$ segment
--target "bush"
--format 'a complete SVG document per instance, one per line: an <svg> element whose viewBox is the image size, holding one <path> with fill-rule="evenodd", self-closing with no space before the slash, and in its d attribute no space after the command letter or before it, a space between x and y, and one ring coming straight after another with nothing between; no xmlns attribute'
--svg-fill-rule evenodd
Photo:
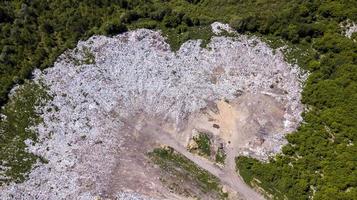
<svg viewBox="0 0 357 200"><path fill-rule="evenodd" d="M166 15L164 18L163 22L165 26L169 28L173 28L177 27L181 24L183 16L183 14L181 13L176 13L174 12L169 15Z"/></svg>
<svg viewBox="0 0 357 200"><path fill-rule="evenodd" d="M106 24L104 28L104 34L112 36L115 35L125 32L128 30L125 24L118 22L110 22Z"/></svg>
<svg viewBox="0 0 357 200"><path fill-rule="evenodd" d="M125 12L120 18L121 22L126 23L130 23L139 19L140 17L140 15L135 11L127 11L129 12Z"/></svg>

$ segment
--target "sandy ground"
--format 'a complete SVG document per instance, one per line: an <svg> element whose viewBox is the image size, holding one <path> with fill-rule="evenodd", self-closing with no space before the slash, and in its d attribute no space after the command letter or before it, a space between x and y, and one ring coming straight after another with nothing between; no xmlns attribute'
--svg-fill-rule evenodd
<svg viewBox="0 0 357 200"><path fill-rule="evenodd" d="M135 191L150 196L154 196L160 198L180 198L169 193L165 187L159 180L159 170L149 163L145 154L152 149L161 145L165 145L170 146L200 166L219 178L224 186L228 189L231 197L243 199L263 199L263 197L244 183L235 170L235 157L239 155L247 143L254 140L255 137L261 137L265 134L274 134L275 131L280 131L283 127L284 113L282 105L269 96L262 94L243 94L242 96L233 101L229 102L222 100L212 104L212 107L206 109L189 117L186 124L173 129L174 125L159 119L138 114L128 119L121 119L127 129L128 137L120 155L126 155L119 158L118 165L114 171L112 177L127 177L126 180L114 178L110 182L110 187L104 192L108 197L112 197L115 192L124 188L128 191ZM214 162L189 152L186 147L193 130L200 130L214 134L217 138L221 139L225 143L227 156L225 165L223 167L218 165ZM133 168L139 172L133 174ZM219 125L219 128L215 128L213 124ZM260 131L264 128L264 132Z"/></svg>
<svg viewBox="0 0 357 200"><path fill-rule="evenodd" d="M177 138L176 141L180 141L180 146L186 146L192 137L195 129L207 133L211 133L218 142L225 146L227 156L224 167L218 171L208 168L209 171L219 177L221 181L240 193L240 197L250 199L258 199L255 192L243 186L244 184L239 177L235 169L235 158L247 149L246 145L253 142L258 138L265 138L274 136L275 133L282 131L284 119L284 106L272 97L264 94L245 94L232 101L221 100L200 112L189 117L188 123L184 126L184 130L180 129L180 132L176 132L171 129L171 133L172 137ZM274 145L270 143L266 143L262 141L255 146L265 147L267 149L273 149ZM187 152L183 148L179 151L187 156ZM203 168L207 169L207 162L203 166L201 162ZM220 128L215 127L217 124Z"/></svg>
<svg viewBox="0 0 357 200"><path fill-rule="evenodd" d="M220 179L221 183L227 188L230 193L230 198L233 199L239 198L240 199L254 199L258 200L264 198L251 188L244 183L235 171L235 166L229 166L222 168L215 163L197 155L191 153L187 150L186 146L179 143L173 134L162 130L162 121L153 120L152 118L140 121L139 121L134 125L129 125L133 123L125 120L125 124L129 127L131 127L136 131L140 133L141 137L145 136L145 141L149 141L152 140L156 142L156 144L163 144L171 147L195 163L202 168L208 171ZM129 166L137 166L133 158L137 158L139 151L136 151L136 157L131 156L131 161ZM126 184L120 186L116 189L121 189L126 187L130 187L126 181ZM145 194L144 184L140 183L142 191L140 192ZM144 180L148 178L148 176L142 176L139 180ZM120 169L116 172L121 174L123 173ZM133 186L137 191L137 183ZM157 183L153 184L157 189ZM138 124L140 128L135 128ZM150 178L154 179L155 175ZM140 144L143 144L142 139ZM134 180L138 180L136 177ZM154 195L152 193L148 195ZM142 147L141 151L144 149ZM233 159L234 162L234 156Z"/></svg>

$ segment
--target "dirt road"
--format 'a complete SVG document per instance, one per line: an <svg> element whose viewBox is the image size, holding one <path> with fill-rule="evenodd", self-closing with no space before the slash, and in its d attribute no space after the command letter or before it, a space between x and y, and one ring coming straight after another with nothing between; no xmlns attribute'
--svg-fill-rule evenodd
<svg viewBox="0 0 357 200"><path fill-rule="evenodd" d="M146 123L144 129L146 133L157 138L157 142L170 146L183 155L192 161L200 167L208 171L220 179L223 184L228 186L234 190L238 193L245 199L250 200L263 200L264 198L263 196L254 190L244 183L240 176L236 173L235 168L235 155L233 151L228 151L227 159L226 157L227 162L226 166L222 169L215 164L208 160L194 154L189 153L186 148L179 143L177 141L171 134L164 131L158 126L154 124Z"/></svg>

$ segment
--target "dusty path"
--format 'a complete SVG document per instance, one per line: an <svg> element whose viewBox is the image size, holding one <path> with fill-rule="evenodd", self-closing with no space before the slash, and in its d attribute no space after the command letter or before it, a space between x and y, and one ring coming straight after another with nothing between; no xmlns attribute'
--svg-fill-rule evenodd
<svg viewBox="0 0 357 200"><path fill-rule="evenodd" d="M150 134L150 136L156 138L158 143L167 145L173 148L177 151L192 161L200 167L208 171L220 179L223 184L228 186L239 194L243 199L252 200L264 200L264 197L244 183L244 182L240 177L235 171L235 164L234 162L235 156L231 150L227 157L227 162L226 166L222 169L215 164L210 161L199 156L188 152L186 148L179 143L171 134L162 130L158 125L152 123L144 122L140 123L145 123L138 131L144 134ZM126 125L130 126L135 129L136 128L126 123Z"/></svg>

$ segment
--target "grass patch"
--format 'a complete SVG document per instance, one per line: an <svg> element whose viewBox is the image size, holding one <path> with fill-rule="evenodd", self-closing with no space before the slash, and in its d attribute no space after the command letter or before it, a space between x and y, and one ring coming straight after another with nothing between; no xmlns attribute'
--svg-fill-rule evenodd
<svg viewBox="0 0 357 200"><path fill-rule="evenodd" d="M190 151L198 153L201 156L205 156L210 157L211 155L211 141L208 135L204 133L199 133L199 135L198 136L194 136L193 139L196 143L197 144L197 148L195 149L190 150Z"/></svg>
<svg viewBox="0 0 357 200"><path fill-rule="evenodd" d="M29 172L38 159L43 162L44 160L35 155L28 152L26 148L25 140L30 139L36 142L37 140L37 135L34 131L27 129L43 121L36 111L34 107L43 105L50 97L42 86L33 82L26 82L24 85L20 86L7 104L2 109L3 116L1 117L0 126L0 186L13 181L18 183L24 181L28 172Z"/></svg>
<svg viewBox="0 0 357 200"><path fill-rule="evenodd" d="M182 155L176 152L172 148L168 148L158 148L154 150L148 154L151 159L155 164L159 165L162 170L174 176L178 182L181 178L183 182L184 181L191 181L203 194L208 193L216 194L214 195L219 199L226 199L228 194L223 192L218 178L211 174L207 171L201 168L191 161ZM188 184L179 183L178 185L183 187Z"/></svg>
<svg viewBox="0 0 357 200"><path fill-rule="evenodd" d="M75 66L78 66L86 64L87 65L91 64L95 64L95 56L87 46L86 48L85 46L80 49L76 48L73 52L68 53L66 56Z"/></svg>
<svg viewBox="0 0 357 200"><path fill-rule="evenodd" d="M215 161L218 163L223 164L225 163L226 155L226 154L223 148L218 148L215 156Z"/></svg>
<svg viewBox="0 0 357 200"><path fill-rule="evenodd" d="M89 48L85 47L83 49L83 61L81 61L85 64L95 64L95 57L93 53L91 52Z"/></svg>

